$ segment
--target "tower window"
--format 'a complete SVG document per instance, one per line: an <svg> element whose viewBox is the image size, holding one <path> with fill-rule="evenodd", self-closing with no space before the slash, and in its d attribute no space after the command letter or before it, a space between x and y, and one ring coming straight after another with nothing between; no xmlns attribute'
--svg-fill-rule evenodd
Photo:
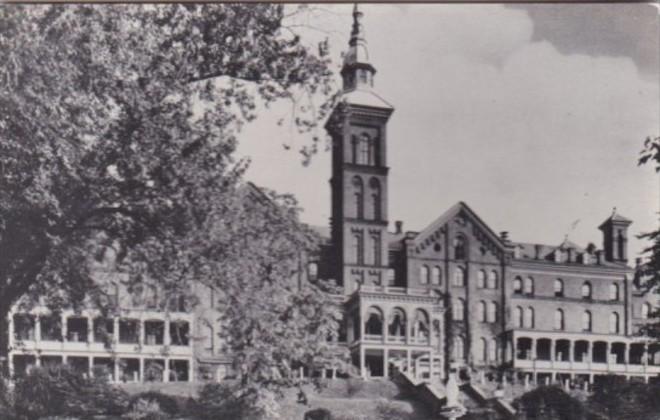
<svg viewBox="0 0 660 420"><path fill-rule="evenodd" d="M423 264L420 268L420 284L428 284L429 282L429 270L427 266Z"/></svg>
<svg viewBox="0 0 660 420"><path fill-rule="evenodd" d="M361 177L355 176L352 181L353 186L354 190L354 198L355 214L356 218L361 219L364 217L364 192L363 183Z"/></svg>
<svg viewBox="0 0 660 420"><path fill-rule="evenodd" d="M524 324L523 314L523 310L522 307L517 307L515 308L514 317L514 322L515 326L519 328L523 328Z"/></svg>
<svg viewBox="0 0 660 420"><path fill-rule="evenodd" d="M480 301L478 304L478 308L477 312L478 320L481 322L487 322L488 320L487 316L486 303L485 301Z"/></svg>
<svg viewBox="0 0 660 420"><path fill-rule="evenodd" d="M620 330L619 325L619 316L617 312L612 312L610 316L610 333L617 334L618 334Z"/></svg>
<svg viewBox="0 0 660 420"><path fill-rule="evenodd" d="M557 330L564 330L565 325L564 318L564 313L562 309L557 309L555 312L554 325L554 329Z"/></svg>
<svg viewBox="0 0 660 420"><path fill-rule="evenodd" d="M452 314L454 320L459 321L465 320L464 319L464 315L465 307L464 300L460 298L459 298L454 302Z"/></svg>
<svg viewBox="0 0 660 420"><path fill-rule="evenodd" d="M373 259L372 260L374 266L380 266L382 261L381 255L382 251L381 246L381 236L380 232L376 232L371 234L372 246Z"/></svg>
<svg viewBox="0 0 660 420"><path fill-rule="evenodd" d="M485 288L486 286L486 272L483 270L479 270L477 274L477 287L480 288Z"/></svg>
<svg viewBox="0 0 660 420"><path fill-rule="evenodd" d="M556 279L554 283L554 293L555 297L563 297L564 295L564 285L562 280L560 279Z"/></svg>
<svg viewBox="0 0 660 420"><path fill-rule="evenodd" d="M530 276L525 279L524 288L524 294L532 296L534 295L534 279Z"/></svg>
<svg viewBox="0 0 660 420"><path fill-rule="evenodd" d="M376 177L372 177L369 182L369 186L371 190L371 198L372 203L371 203L373 219L376 220L381 220L382 217L381 212L381 187L380 183Z"/></svg>
<svg viewBox="0 0 660 420"><path fill-rule="evenodd" d="M374 158L373 154L373 143L370 137L366 134L362 134L360 137L358 146L359 150L358 160L357 164L368 165L373 165Z"/></svg>
<svg viewBox="0 0 660 420"><path fill-rule="evenodd" d="M585 299L591 299L592 297L592 287L590 283L589 282L585 282L582 286L582 298Z"/></svg>
<svg viewBox="0 0 660 420"><path fill-rule="evenodd" d="M582 327L583 331L588 332L592 331L592 315L590 311L586 311L583 313L582 322Z"/></svg>
<svg viewBox="0 0 660 420"><path fill-rule="evenodd" d="M492 269L489 273L488 278L488 288L493 289L497 289L498 285L498 275L496 271Z"/></svg>
<svg viewBox="0 0 660 420"><path fill-rule="evenodd" d="M431 280L432 284L436 285L440 285L442 276L440 267L436 266L432 268L432 276Z"/></svg>
<svg viewBox="0 0 660 420"><path fill-rule="evenodd" d="M514 294L522 294L523 292L523 283L521 278L520 277L516 277L513 282L513 290Z"/></svg>
<svg viewBox="0 0 660 420"><path fill-rule="evenodd" d="M618 301L620 299L619 292L619 285L616 283L612 283L610 286L610 300L614 301Z"/></svg>
<svg viewBox="0 0 660 420"><path fill-rule="evenodd" d="M535 326L535 313L533 308L532 307L528 307L525 314L525 324L527 328L534 328Z"/></svg>
<svg viewBox="0 0 660 420"><path fill-rule="evenodd" d="M456 267L454 274L453 283L454 286L461 287L465 286L465 270L461 267Z"/></svg>
<svg viewBox="0 0 660 420"><path fill-rule="evenodd" d="M355 263L359 265L364 264L364 248L363 237L362 232L354 232L353 235L352 249Z"/></svg>
<svg viewBox="0 0 660 420"><path fill-rule="evenodd" d="M498 306L496 302L489 302L488 305L487 321L490 322L497 322L497 310Z"/></svg>

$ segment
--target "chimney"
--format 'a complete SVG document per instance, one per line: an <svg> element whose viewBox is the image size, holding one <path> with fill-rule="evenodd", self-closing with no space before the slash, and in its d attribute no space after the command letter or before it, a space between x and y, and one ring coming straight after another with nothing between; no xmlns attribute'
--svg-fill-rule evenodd
<svg viewBox="0 0 660 420"><path fill-rule="evenodd" d="M403 222L399 220L395 221L395 233L397 234L401 234L403 229Z"/></svg>
<svg viewBox="0 0 660 420"><path fill-rule="evenodd" d="M535 244L534 247L535 251L535 255L534 258L538 260L539 259L541 258L541 252L542 246L539 244Z"/></svg>
<svg viewBox="0 0 660 420"><path fill-rule="evenodd" d="M501 231L500 233L500 237L504 242L508 242L508 231Z"/></svg>
<svg viewBox="0 0 660 420"><path fill-rule="evenodd" d="M595 252L596 258L596 262L598 265L602 264L602 250L596 250Z"/></svg>

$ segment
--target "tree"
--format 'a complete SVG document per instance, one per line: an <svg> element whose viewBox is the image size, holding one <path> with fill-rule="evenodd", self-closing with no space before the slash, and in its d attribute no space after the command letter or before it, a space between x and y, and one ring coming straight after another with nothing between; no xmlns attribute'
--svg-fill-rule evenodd
<svg viewBox="0 0 660 420"><path fill-rule="evenodd" d="M538 418L544 420L584 420L585 416L585 410L580 402L568 394L559 387L553 386L542 386L526 393L517 399L513 404L523 410L531 418Z"/></svg>
<svg viewBox="0 0 660 420"><path fill-rule="evenodd" d="M126 273L130 285L155 278L166 292L165 300L189 290L190 281L217 274L210 263L208 273L199 267L197 259L210 257L191 251L224 254L243 239L208 227L244 226L239 193L245 162L236 162L232 157L241 125L255 119L259 104L269 104L279 99L295 99L300 92L328 97L333 89L328 57L305 47L297 36L286 30L284 8L279 5L70 5L8 6L0 9L0 197L0 322L21 297L42 298L53 308L94 303L102 307L112 307L111 293L94 274L92 260L113 262L114 268ZM264 280L260 298L278 291L274 284L284 281L292 262L281 260L265 278L261 267L243 273L249 254L233 254L235 264L213 280L219 288L240 292L234 283ZM328 108L322 105L316 113L295 115L295 123L303 130L314 126ZM313 288L299 297L317 303L322 300ZM193 245L212 238L215 242L204 249ZM7 336L0 338L0 351L6 352ZM262 232L252 231L255 242L274 239L259 239ZM229 229L236 236L249 232ZM285 291L288 300L298 295Z"/></svg>
<svg viewBox="0 0 660 420"><path fill-rule="evenodd" d="M643 251L645 258L641 264L636 268L636 283L649 293L660 293L660 228L653 231L639 235L639 239L647 239L650 243ZM644 148L641 153L638 164L643 165L654 161L656 173L660 172L660 137L648 137L644 143ZM657 321L646 324L643 329L643 333L660 340L660 312L656 309L653 313L649 314L650 317L656 319Z"/></svg>
<svg viewBox="0 0 660 420"><path fill-rule="evenodd" d="M645 418L650 419L654 419L659 417L660 405L657 400L658 392L660 392L658 385L648 384L626 380L624 377L613 375L607 375L596 383L593 394L588 399L589 408L595 413L599 414L608 420L631 419Z"/></svg>

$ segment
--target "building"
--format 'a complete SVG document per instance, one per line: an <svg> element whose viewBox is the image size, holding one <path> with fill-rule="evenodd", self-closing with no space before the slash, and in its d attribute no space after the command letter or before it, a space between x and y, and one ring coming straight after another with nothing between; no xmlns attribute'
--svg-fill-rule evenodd
<svg viewBox="0 0 660 420"><path fill-rule="evenodd" d="M451 367L465 374L504 365L540 381L571 378L593 381L595 376L613 373L647 380L660 374L660 348L636 333L656 302L633 283L633 270L627 263L627 229L632 222L615 212L598 227L603 233L602 250L592 245L583 248L567 240L554 245L513 242L505 231L498 235L465 203L457 203L420 232L404 232L399 221L394 232L388 232L388 196L387 123L395 109L377 94L374 79L376 71L370 61L361 21L362 14L356 7L348 51L342 68L343 96L325 126L333 143L331 181L332 215L328 250L320 264L321 275L338 280L346 295L346 338L354 362L363 376L386 376L394 365L420 378L443 379Z"/></svg>
<svg viewBox="0 0 660 420"><path fill-rule="evenodd" d="M444 379L451 368L468 375L505 366L538 382L570 378L592 382L600 375L611 373L648 380L660 375L660 347L637 333L658 302L635 283L627 254L627 229L632 222L615 212L600 225L604 240L600 249L593 245L582 247L566 240L557 245L516 243L504 232L497 234L465 203L459 202L419 232L405 232L401 222L394 222L395 230L388 230L388 189L387 124L395 108L377 94L374 65L370 61L361 21L362 13L356 9L347 53L342 67L343 97L325 125L333 143L331 180L332 220L324 251L309 265L308 278L334 279L342 286L346 320L337 344L348 346L354 364L363 377L387 377L394 368L432 382ZM231 373L231 357L222 351L213 289L200 286L196 293L201 303L192 309L174 298L169 311L156 310L157 290L147 287L136 303L134 294L115 285L121 311L111 319L95 311L65 312L55 318L42 308L10 314L9 372L21 373L31 365L66 362L91 373L94 366L105 365L115 381L163 380L167 381L221 380ZM258 189L250 185L251 194L259 196Z"/></svg>

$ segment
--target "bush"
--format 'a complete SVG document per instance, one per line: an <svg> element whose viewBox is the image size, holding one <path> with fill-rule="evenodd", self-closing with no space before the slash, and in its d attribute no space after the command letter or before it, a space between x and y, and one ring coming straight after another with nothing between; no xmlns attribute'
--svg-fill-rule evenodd
<svg viewBox="0 0 660 420"><path fill-rule="evenodd" d="M162 411L157 401L152 399L151 400L139 398L132 403L129 412L125 413L121 418L128 420L165 420L171 417Z"/></svg>
<svg viewBox="0 0 660 420"><path fill-rule="evenodd" d="M411 420L411 414L407 412L403 409L395 404L387 401L382 401L377 404L376 409L377 420Z"/></svg>
<svg viewBox="0 0 660 420"><path fill-rule="evenodd" d="M75 416L88 417L94 415L104 414L115 415L123 413L126 409L128 400L126 393L111 386L107 381L107 375L98 375L93 378L87 378L70 367L65 365L42 368L32 368L28 374L16 381L14 404L14 409L21 419L36 420L47 415L56 416Z"/></svg>
<svg viewBox="0 0 660 420"><path fill-rule="evenodd" d="M157 391L150 391L146 392L143 392L132 397L131 402L129 407L132 409L135 405L141 401L154 402L158 404L160 410L169 415L176 415L180 413L180 410L177 402L175 398Z"/></svg>
<svg viewBox="0 0 660 420"><path fill-rule="evenodd" d="M352 378L347 379L346 384L346 394L349 398L354 396L358 394L364 387L365 381L360 378L350 377Z"/></svg>
<svg viewBox="0 0 660 420"><path fill-rule="evenodd" d="M515 401L514 405L525 411L530 418L537 418L540 420L550 419L567 420L585 420L586 411L581 402L572 397L559 387L555 386L541 386L523 395Z"/></svg>
<svg viewBox="0 0 660 420"><path fill-rule="evenodd" d="M15 417L15 414L13 409L14 405L13 400L13 395L6 382L4 378L0 374L0 419L11 419Z"/></svg>
<svg viewBox="0 0 660 420"><path fill-rule="evenodd" d="M239 419L242 415L243 409L240 401L237 400L234 394L235 390L232 386L220 383L210 383L203 386L199 393L197 401L193 406L191 414L196 418L202 420L233 419Z"/></svg>

